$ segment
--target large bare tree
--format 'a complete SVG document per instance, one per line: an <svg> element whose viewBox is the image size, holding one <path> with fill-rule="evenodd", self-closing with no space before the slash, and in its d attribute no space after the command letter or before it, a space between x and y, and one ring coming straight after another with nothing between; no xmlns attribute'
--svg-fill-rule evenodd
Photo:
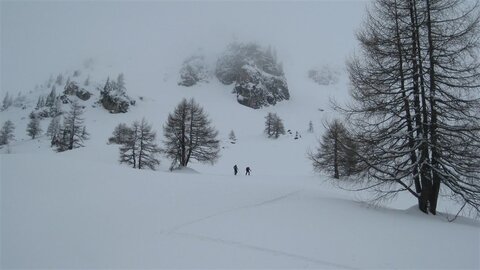
<svg viewBox="0 0 480 270"><path fill-rule="evenodd" d="M188 100L184 99L177 105L173 113L169 114L167 122L164 127L164 147L163 151L168 158L172 159L172 168L176 166L185 167L192 159L201 162L213 163L219 158L219 141L217 138L218 132L212 125L202 107L192 99Z"/></svg>
<svg viewBox="0 0 480 270"><path fill-rule="evenodd" d="M125 163L130 165L134 168L142 169L147 168L154 170L160 163L160 162L157 156L160 152L160 148L156 145L156 133L152 130L152 126L143 118L141 122L135 121L130 128L123 124L118 125L113 133L115 137L115 131L122 134L117 133L118 136L115 142L121 144L120 151L120 163Z"/></svg>
<svg viewBox="0 0 480 270"><path fill-rule="evenodd" d="M480 130L479 105L480 73L478 57L479 49L479 37L478 32L479 14L477 1L449 0L376 0L371 7L365 22L358 34L361 50L359 55L352 57L348 65L354 102L344 110L356 133L354 137L361 140L361 147L357 154L367 166L364 174L367 186L375 189L379 199L395 196L398 192L407 191L417 198L420 210L435 214L440 191L474 210L480 212L480 166Z"/></svg>

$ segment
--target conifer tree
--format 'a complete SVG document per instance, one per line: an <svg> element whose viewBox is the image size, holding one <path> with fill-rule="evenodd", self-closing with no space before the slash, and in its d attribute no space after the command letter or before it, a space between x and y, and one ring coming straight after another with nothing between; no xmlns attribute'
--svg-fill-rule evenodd
<svg viewBox="0 0 480 270"><path fill-rule="evenodd" d="M61 126L60 121L60 117L58 116L54 117L52 117L52 118L47 129L46 134L50 139L51 141L51 146L55 145L55 142L59 136L59 134Z"/></svg>
<svg viewBox="0 0 480 270"><path fill-rule="evenodd" d="M8 120L7 120L2 127L0 131L0 145L7 145L12 141L14 140L14 133L15 127L12 121Z"/></svg>
<svg viewBox="0 0 480 270"><path fill-rule="evenodd" d="M357 160L355 157L355 145L344 125L338 120L334 120L333 122L326 124L326 131L319 143L319 146L314 153L309 153L309 159L313 162L313 166L316 171L321 171L332 174L334 178L338 179L342 176L349 176L356 172L357 164Z"/></svg>
<svg viewBox="0 0 480 270"><path fill-rule="evenodd" d="M27 126L27 134L33 139L42 132L42 130L40 126L40 122L38 118L39 117L34 117L30 119L30 121Z"/></svg>
<svg viewBox="0 0 480 270"><path fill-rule="evenodd" d="M265 118L265 129L264 131L267 136L267 137L271 138L273 136L274 132L273 126L274 126L275 117L274 113L268 113L266 117Z"/></svg>
<svg viewBox="0 0 480 270"><path fill-rule="evenodd" d="M172 160L172 168L178 165L185 168L192 159L202 162L208 162L213 164L218 158L220 149L218 138L217 140L218 131L215 130L202 107L192 99L188 100L184 99L177 105L173 113L169 114L167 122L164 127L164 143L165 147L163 150L166 156Z"/></svg>
<svg viewBox="0 0 480 270"><path fill-rule="evenodd" d="M11 96L10 96L8 92L6 92L5 96L2 103L2 108L0 109L5 110L8 108L12 105L13 105L13 100Z"/></svg>
<svg viewBox="0 0 480 270"><path fill-rule="evenodd" d="M57 97L56 93L56 89L55 85L53 86L52 87L51 92L50 92L45 101L45 106L50 107L52 107L55 103L56 97Z"/></svg>
<svg viewBox="0 0 480 270"><path fill-rule="evenodd" d="M232 144L235 144L237 139L236 138L235 134L233 130L231 130L229 134L229 139Z"/></svg>
<svg viewBox="0 0 480 270"><path fill-rule="evenodd" d="M57 85L62 86L64 79L63 75L62 74L58 74L58 75L55 82Z"/></svg>
<svg viewBox="0 0 480 270"><path fill-rule="evenodd" d="M142 169L147 168L154 170L161 163L157 157L161 149L156 145L156 133L152 129L151 125L148 124L144 118L141 122L135 121L130 128L128 132L124 131L128 130L123 127L122 129L128 137L121 142L120 153L120 163L126 163L130 165L134 168Z"/></svg>
<svg viewBox="0 0 480 270"><path fill-rule="evenodd" d="M43 96L39 96L39 97L37 101L36 109L39 109L45 106L45 101Z"/></svg>
<svg viewBox="0 0 480 270"><path fill-rule="evenodd" d="M265 129L264 131L269 138L277 138L281 135L284 135L285 133L283 122L277 114L273 113L268 113L266 117L264 118L266 119L265 124Z"/></svg>
<svg viewBox="0 0 480 270"><path fill-rule="evenodd" d="M69 150L83 146L84 141L88 139L88 134L84 125L83 124L84 120L82 117L83 112L83 108L79 105L77 101L71 103L71 109L64 118L64 122L60 129L59 133L59 137L55 143L58 152Z"/></svg>

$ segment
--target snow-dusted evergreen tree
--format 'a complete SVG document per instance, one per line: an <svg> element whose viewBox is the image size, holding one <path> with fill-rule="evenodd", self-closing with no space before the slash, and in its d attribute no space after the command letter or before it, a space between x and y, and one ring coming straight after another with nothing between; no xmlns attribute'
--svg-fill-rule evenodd
<svg viewBox="0 0 480 270"><path fill-rule="evenodd" d="M278 116L277 114L273 113L268 113L266 117L264 118L266 119L265 124L265 129L264 131L269 138L277 138L281 135L285 135L285 131L284 126L282 121Z"/></svg>
<svg viewBox="0 0 480 270"><path fill-rule="evenodd" d="M268 113L266 117L264 118L266 119L265 124L265 129L264 131L269 138L273 136L273 128L275 117L274 113Z"/></svg>
<svg viewBox="0 0 480 270"><path fill-rule="evenodd" d="M50 75L50 76L47 82L46 86L47 88L51 88L51 87L54 81L53 76L54 75Z"/></svg>
<svg viewBox="0 0 480 270"><path fill-rule="evenodd" d="M60 116L55 116L57 117L52 117L52 118L47 129L46 134L50 139L51 141L51 146L53 146L59 136L61 126L60 121Z"/></svg>
<svg viewBox="0 0 480 270"><path fill-rule="evenodd" d="M84 141L88 139L88 134L84 125L83 126L84 119L82 118L83 110L82 106L79 105L77 101L71 103L70 111L65 115L64 122L60 129L59 134L55 143L58 152L69 150L83 146Z"/></svg>
<svg viewBox="0 0 480 270"><path fill-rule="evenodd" d="M200 162L208 162L213 164L218 158L220 149L219 142L217 138L218 132L212 125L202 107L192 99L188 100L184 99L177 105L173 113L169 114L167 122L164 127L164 152L166 156L172 160L172 168L178 164L181 168L187 166L190 160L194 159Z"/></svg>
<svg viewBox="0 0 480 270"><path fill-rule="evenodd" d="M3 125L0 131L0 145L8 145L10 142L14 140L14 133L15 127L12 121L8 120L3 124Z"/></svg>
<svg viewBox="0 0 480 270"><path fill-rule="evenodd" d="M308 130L306 130L310 133L313 133L314 131L313 125L312 121L309 121Z"/></svg>
<svg viewBox="0 0 480 270"><path fill-rule="evenodd" d="M5 110L8 108L13 105L13 100L11 96L10 96L8 92L6 92L5 96L2 103L2 108L0 109Z"/></svg>
<svg viewBox="0 0 480 270"><path fill-rule="evenodd" d="M37 99L37 104L35 108L35 109L39 109L45 106L45 100L43 96L39 96L38 101Z"/></svg>
<svg viewBox="0 0 480 270"><path fill-rule="evenodd" d="M58 74L57 78L56 79L55 83L60 86L64 86L63 85L64 78L62 74Z"/></svg>
<svg viewBox="0 0 480 270"><path fill-rule="evenodd" d="M27 134L33 139L42 132L42 130L40 126L40 122L38 117L35 117L31 118L27 126Z"/></svg>
<svg viewBox="0 0 480 270"><path fill-rule="evenodd" d="M357 162L355 154L355 145L353 144L349 134L343 123L338 120L335 120L330 123L326 124L326 131L321 140L315 152L309 154L309 158L312 162L313 166L316 171L325 172L331 174L334 178L338 179L342 176L348 176L356 172Z"/></svg>
<svg viewBox="0 0 480 270"><path fill-rule="evenodd" d="M132 130L128 125L124 123L120 123L120 124L116 126L112 134L112 135L113 136L108 139L108 143L121 144L127 143L131 136Z"/></svg>
<svg viewBox="0 0 480 270"><path fill-rule="evenodd" d="M52 85L51 91L47 97L45 101L45 106L50 107L54 106L56 98L57 98L56 89L55 84L53 87Z"/></svg>
<svg viewBox="0 0 480 270"><path fill-rule="evenodd" d="M273 126L273 135L276 139L277 138L281 135L285 135L285 130L282 119L275 114L275 120Z"/></svg>
<svg viewBox="0 0 480 270"><path fill-rule="evenodd" d="M236 136L233 130L231 130L229 134L229 137L230 143L235 144L237 140L236 137Z"/></svg>
<svg viewBox="0 0 480 270"><path fill-rule="evenodd" d="M53 102L55 103L51 106L50 107L49 112L49 116L52 117L57 117L57 116L62 114L62 101L59 99L57 99Z"/></svg>
<svg viewBox="0 0 480 270"><path fill-rule="evenodd" d="M143 118L141 122L135 121L126 133L129 136L121 142L120 153L120 163L125 163L130 165L134 168L142 169L147 168L154 170L161 163L157 157L160 152L160 148L156 145L156 132L152 131L152 127ZM127 130L123 128L123 132Z"/></svg>

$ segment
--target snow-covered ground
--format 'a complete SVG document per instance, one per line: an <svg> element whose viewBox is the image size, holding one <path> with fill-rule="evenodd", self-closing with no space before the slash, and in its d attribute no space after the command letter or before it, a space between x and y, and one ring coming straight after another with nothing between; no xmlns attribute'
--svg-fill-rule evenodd
<svg viewBox="0 0 480 270"><path fill-rule="evenodd" d="M2 264L4 268L259 268L336 268L341 269L458 268L479 269L479 225L466 219L459 219L453 224L441 217L424 216L414 208L402 210L369 207L331 189L315 177L274 174L270 175L234 176L229 173L197 173L193 171L171 173L163 171L139 171L95 159L86 148L60 154L41 154L35 155L15 154L1 155L2 241Z"/></svg>

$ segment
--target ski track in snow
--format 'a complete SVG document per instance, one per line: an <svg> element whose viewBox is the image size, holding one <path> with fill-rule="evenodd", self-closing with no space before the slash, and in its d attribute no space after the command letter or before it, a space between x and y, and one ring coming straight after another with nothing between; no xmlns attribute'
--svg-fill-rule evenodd
<svg viewBox="0 0 480 270"><path fill-rule="evenodd" d="M304 261L317 264L317 265L325 267L333 267L345 269L359 269L361 268L356 268L346 265L330 262L314 258L308 257L302 255L294 254L279 250L262 247L244 243L240 242L222 239L216 238L200 235L188 233L184 233L174 232L173 234L181 237L198 239L199 240L218 243L239 248L269 253L278 256L287 257Z"/></svg>
<svg viewBox="0 0 480 270"><path fill-rule="evenodd" d="M163 233L174 234L179 230L183 228L212 218L242 210L252 208L258 207L285 199L298 193L302 191L304 189L300 189L274 198L256 203L225 210L206 216L175 226L163 232Z"/></svg>
<svg viewBox="0 0 480 270"><path fill-rule="evenodd" d="M213 218L247 209L259 207L286 199L303 191L303 189L297 190L266 200L256 203L230 209L222 211L178 225L170 229L163 232L164 234L198 240L217 243L240 248L268 253L278 256L287 257L315 264L321 266L333 267L345 269L360 269L345 265L296 254L289 253L284 251L268 248L235 241L195 234L194 233L178 232L181 229L194 224Z"/></svg>

